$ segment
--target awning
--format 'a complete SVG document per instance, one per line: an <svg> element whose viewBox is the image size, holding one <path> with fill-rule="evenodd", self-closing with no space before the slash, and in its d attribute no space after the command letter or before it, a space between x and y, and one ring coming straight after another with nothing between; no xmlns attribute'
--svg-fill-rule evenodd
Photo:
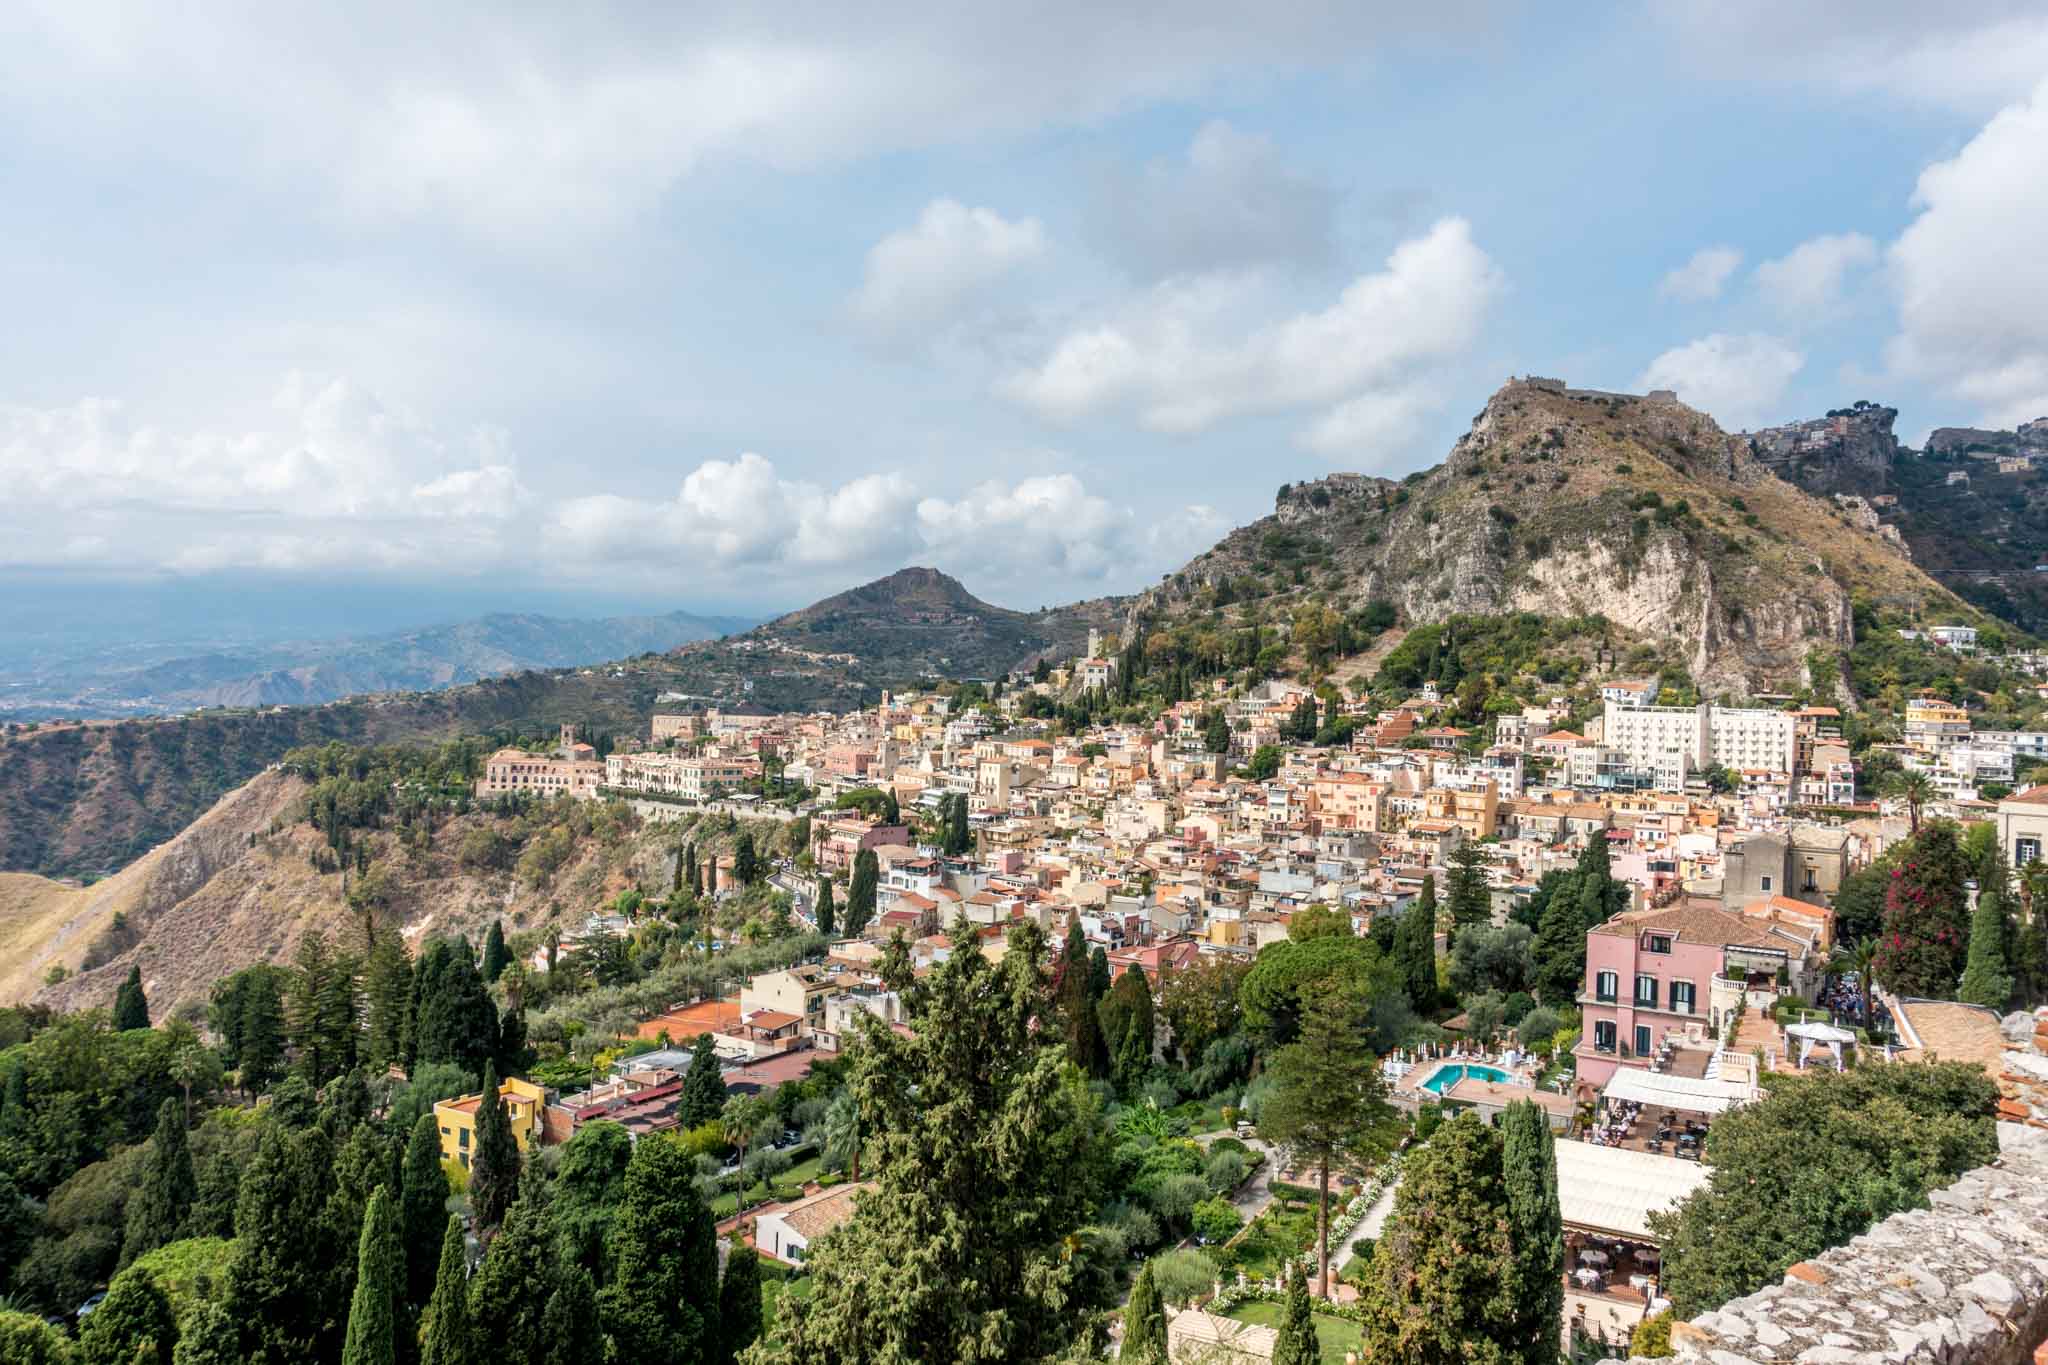
<svg viewBox="0 0 2048 1365"><path fill-rule="evenodd" d="M1602 1093L1610 1100L1632 1101L1647 1105L1660 1105L1689 1112L1716 1115L1751 1098L1754 1090L1747 1083L1688 1077L1621 1066L1611 1078Z"/></svg>
<svg viewBox="0 0 2048 1365"><path fill-rule="evenodd" d="M1708 1180L1708 1171L1698 1162L1563 1139L1555 1144L1562 1223L1569 1228L1651 1242L1655 1241L1648 1224L1649 1213L1671 1209Z"/></svg>

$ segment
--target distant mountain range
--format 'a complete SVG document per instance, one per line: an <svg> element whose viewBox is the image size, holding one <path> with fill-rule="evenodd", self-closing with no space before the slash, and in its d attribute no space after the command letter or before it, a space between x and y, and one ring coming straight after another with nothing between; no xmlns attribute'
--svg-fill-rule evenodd
<svg viewBox="0 0 2048 1365"><path fill-rule="evenodd" d="M361 694L436 690L522 670L575 667L660 651L749 629L753 620L679 613L581 620L523 613L498 613L455 623L377 635L235 647L146 661L123 660L104 664L72 662L11 677L0 715L23 718L168 714L209 706L315 705Z"/></svg>

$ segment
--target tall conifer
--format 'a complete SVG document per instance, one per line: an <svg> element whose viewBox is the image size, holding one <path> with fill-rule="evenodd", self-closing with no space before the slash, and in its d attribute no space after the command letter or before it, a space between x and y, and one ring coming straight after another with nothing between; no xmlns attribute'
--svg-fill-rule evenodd
<svg viewBox="0 0 2048 1365"><path fill-rule="evenodd" d="M373 1191L364 1214L358 1245L355 1283L342 1356L342 1365L394 1365L397 1356L396 1345L400 1275L398 1264L397 1225L393 1201L385 1186Z"/></svg>

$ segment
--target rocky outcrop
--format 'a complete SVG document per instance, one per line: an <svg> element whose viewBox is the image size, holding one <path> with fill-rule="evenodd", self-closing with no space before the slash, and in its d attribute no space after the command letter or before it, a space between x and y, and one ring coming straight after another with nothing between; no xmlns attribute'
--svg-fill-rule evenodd
<svg viewBox="0 0 2048 1365"><path fill-rule="evenodd" d="M1849 408L1835 410L1821 418L1746 433L1747 446L1758 462L1778 476L1816 494L1848 493L1869 496L1894 491L1893 466L1901 451L1892 427L1897 417L1896 409L1862 402Z"/></svg>

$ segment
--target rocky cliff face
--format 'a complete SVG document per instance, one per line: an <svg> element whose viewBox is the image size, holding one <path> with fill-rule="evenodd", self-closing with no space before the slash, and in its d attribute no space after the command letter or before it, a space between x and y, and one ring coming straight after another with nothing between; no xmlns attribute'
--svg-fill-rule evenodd
<svg viewBox="0 0 2048 1365"><path fill-rule="evenodd" d="M1839 493L1868 496L1894 492L1893 466L1901 451L1893 429L1897 410L1861 401L1849 408L1835 410L1822 418L1746 433L1750 453L1769 471L1811 492L1824 495Z"/></svg>
<svg viewBox="0 0 2048 1365"><path fill-rule="evenodd" d="M1351 607L1377 597L1392 601L1409 621L1429 622L1457 613L1599 614L1626 631L1681 654L1704 692L1748 693L1805 681L1808 654L1848 647L1855 595L1915 606L1954 599L1913 566L1896 545L1857 526L1846 509L1802 492L1776 476L1748 437L1725 434L1706 416L1665 395L1644 397L1571 390L1554 381L1515 381L1495 393L1442 465L1399 482L1343 474L1283 490L1273 516L1241 529L1139 601L1133 615L1173 616L1193 585L1254 575L1295 596L1323 595Z"/></svg>

